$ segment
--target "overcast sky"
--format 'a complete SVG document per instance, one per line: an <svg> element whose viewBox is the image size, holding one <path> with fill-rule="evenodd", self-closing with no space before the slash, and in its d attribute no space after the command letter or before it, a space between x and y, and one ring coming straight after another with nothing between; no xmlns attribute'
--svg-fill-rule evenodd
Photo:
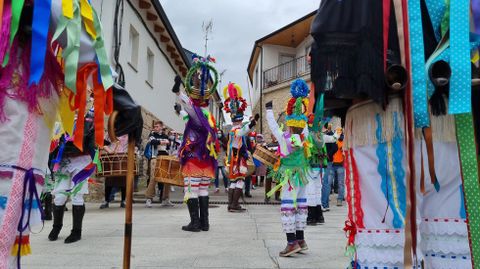
<svg viewBox="0 0 480 269"><path fill-rule="evenodd" d="M317 9L321 0L205 0L201 1L195 0L159 0L163 7L183 47L199 54L204 54L204 34L202 30L202 21L213 20L213 30L208 45L208 53L217 59L216 69L220 72L226 70L222 83L223 87L230 81L238 83L246 94L250 85L247 85L247 66L255 41Z"/></svg>

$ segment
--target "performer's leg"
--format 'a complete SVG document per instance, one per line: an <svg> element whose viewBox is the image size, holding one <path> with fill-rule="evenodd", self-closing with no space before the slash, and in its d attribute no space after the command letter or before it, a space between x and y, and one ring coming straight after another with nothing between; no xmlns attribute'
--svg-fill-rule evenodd
<svg viewBox="0 0 480 269"><path fill-rule="evenodd" d="M201 228L204 232L209 230L209 215L208 208L209 204L208 187L210 183L210 179L208 178L202 178L202 180L200 184L199 192L199 196L200 218Z"/></svg>
<svg viewBox="0 0 480 269"><path fill-rule="evenodd" d="M231 208L229 211L232 212L242 212L246 210L240 206L239 201L242 196L243 193L244 181L243 179L237 179L235 184L235 188L233 191L232 203Z"/></svg>
<svg viewBox="0 0 480 269"><path fill-rule="evenodd" d="M316 222L320 224L326 223L325 222L322 207L322 180L320 170L319 168L317 175L317 179L316 177L314 181L315 195L315 212Z"/></svg>
<svg viewBox="0 0 480 269"><path fill-rule="evenodd" d="M228 189L228 205L227 210L230 211L232 207L233 199L233 194L236 187L236 182L230 182L230 185Z"/></svg>
<svg viewBox="0 0 480 269"><path fill-rule="evenodd" d="M308 173L308 183L306 187L307 202L308 208L307 225L316 225L317 221L316 220L316 195L315 182L314 182L318 173L316 172L319 171L312 168Z"/></svg>
<svg viewBox="0 0 480 269"><path fill-rule="evenodd" d="M287 245L285 249L279 253L280 256L285 257L289 256L302 250L298 244L296 238L296 234L295 211L293 197L293 191L289 188L282 188L281 207L281 218L283 230L286 234L287 238Z"/></svg>
<svg viewBox="0 0 480 269"><path fill-rule="evenodd" d="M44 196L44 208L45 220L52 220L53 218L52 214L53 206L53 198L51 192L47 192Z"/></svg>
<svg viewBox="0 0 480 269"><path fill-rule="evenodd" d="M250 176L246 176L244 182L245 182L244 186L245 184L245 197L251 198L252 197L250 193L251 189L252 177Z"/></svg>
<svg viewBox="0 0 480 269"><path fill-rule="evenodd" d="M182 226L182 230L193 232L199 232L200 230L199 204L199 190L201 179L197 178L188 177L184 179L184 187L185 199L188 199L187 202L190 218L190 222L187 226Z"/></svg>
<svg viewBox="0 0 480 269"><path fill-rule="evenodd" d="M72 197L72 216L73 220L71 234L65 239L65 243L73 243L79 241L81 238L83 218L85 213L84 194L88 194L88 183L89 182L85 181L79 192Z"/></svg>
<svg viewBox="0 0 480 269"><path fill-rule="evenodd" d="M71 175L58 173L56 176L56 180L54 189L52 193L54 195L53 218L53 226L51 231L48 236L50 241L56 241L61 230L63 226L63 221L65 209L65 205L68 198L66 194L65 195L66 190L70 189L71 183L69 177Z"/></svg>
<svg viewBox="0 0 480 269"><path fill-rule="evenodd" d="M305 241L304 236L304 231L306 227L307 209L307 203L305 186L298 186L297 188L296 186L297 198L297 206L295 214L296 236L298 243L303 251L308 250L308 247Z"/></svg>

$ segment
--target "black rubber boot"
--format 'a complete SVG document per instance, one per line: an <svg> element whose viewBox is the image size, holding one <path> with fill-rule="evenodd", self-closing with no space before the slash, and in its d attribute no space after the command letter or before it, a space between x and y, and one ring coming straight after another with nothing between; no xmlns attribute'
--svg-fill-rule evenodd
<svg viewBox="0 0 480 269"><path fill-rule="evenodd" d="M54 205L53 208L53 227L48 237L50 241L56 241L61 230L63 226L63 220L65 209L65 205L61 206L58 206Z"/></svg>
<svg viewBox="0 0 480 269"><path fill-rule="evenodd" d="M208 231L209 229L209 214L208 210L209 202L209 197L207 196L203 196L205 197L199 197L200 217L201 230L204 231Z"/></svg>
<svg viewBox="0 0 480 269"><path fill-rule="evenodd" d="M230 188L229 187L228 194L228 205L227 210L230 211L232 207L233 197L234 189Z"/></svg>
<svg viewBox="0 0 480 269"><path fill-rule="evenodd" d="M78 206L73 204L72 208L73 226L71 232L71 234L66 238L64 242L67 244L69 243L73 243L78 241L81 239L82 225L83 219L85 212L85 205Z"/></svg>
<svg viewBox="0 0 480 269"><path fill-rule="evenodd" d="M307 224L307 225L311 226L315 226L317 222L317 209L316 207L308 206Z"/></svg>
<svg viewBox="0 0 480 269"><path fill-rule="evenodd" d="M44 200L44 220L52 220L52 197L51 193L45 193Z"/></svg>
<svg viewBox="0 0 480 269"><path fill-rule="evenodd" d="M315 209L316 209L316 222L320 224L324 224L325 222L323 214L322 206L321 205L317 205Z"/></svg>
<svg viewBox="0 0 480 269"><path fill-rule="evenodd" d="M199 200L198 198L188 199L187 204L191 220L189 224L185 226L182 226L182 230L187 231L194 232L198 232L200 231L200 227L199 206Z"/></svg>

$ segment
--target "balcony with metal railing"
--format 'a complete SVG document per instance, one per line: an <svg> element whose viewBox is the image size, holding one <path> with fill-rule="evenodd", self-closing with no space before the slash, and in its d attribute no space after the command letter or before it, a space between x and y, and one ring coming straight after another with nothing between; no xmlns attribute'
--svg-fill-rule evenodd
<svg viewBox="0 0 480 269"><path fill-rule="evenodd" d="M279 65L269 69L265 71L263 75L264 81L263 88L266 89L280 84L286 82L290 81L303 76L310 74L310 65L307 60L307 56L303 56L293 60Z"/></svg>

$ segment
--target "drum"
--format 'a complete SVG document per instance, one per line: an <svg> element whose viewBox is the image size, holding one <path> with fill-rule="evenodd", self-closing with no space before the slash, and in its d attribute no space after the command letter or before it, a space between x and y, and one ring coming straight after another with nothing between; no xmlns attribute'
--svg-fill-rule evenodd
<svg viewBox="0 0 480 269"><path fill-rule="evenodd" d="M159 182L182 187L184 186L184 182L181 171L181 166L179 161L177 157L173 156L159 156L157 158L155 170L155 181Z"/></svg>
<svg viewBox="0 0 480 269"><path fill-rule="evenodd" d="M100 156L100 160L102 167L102 172L97 171L97 177L126 177L127 175L128 153L105 153ZM135 172L134 170L135 176L138 172L138 169L135 155Z"/></svg>
<svg viewBox="0 0 480 269"><path fill-rule="evenodd" d="M273 167L278 160L279 160L279 156L275 155L276 154L272 152L263 147L256 147L253 157L261 162L265 165Z"/></svg>

